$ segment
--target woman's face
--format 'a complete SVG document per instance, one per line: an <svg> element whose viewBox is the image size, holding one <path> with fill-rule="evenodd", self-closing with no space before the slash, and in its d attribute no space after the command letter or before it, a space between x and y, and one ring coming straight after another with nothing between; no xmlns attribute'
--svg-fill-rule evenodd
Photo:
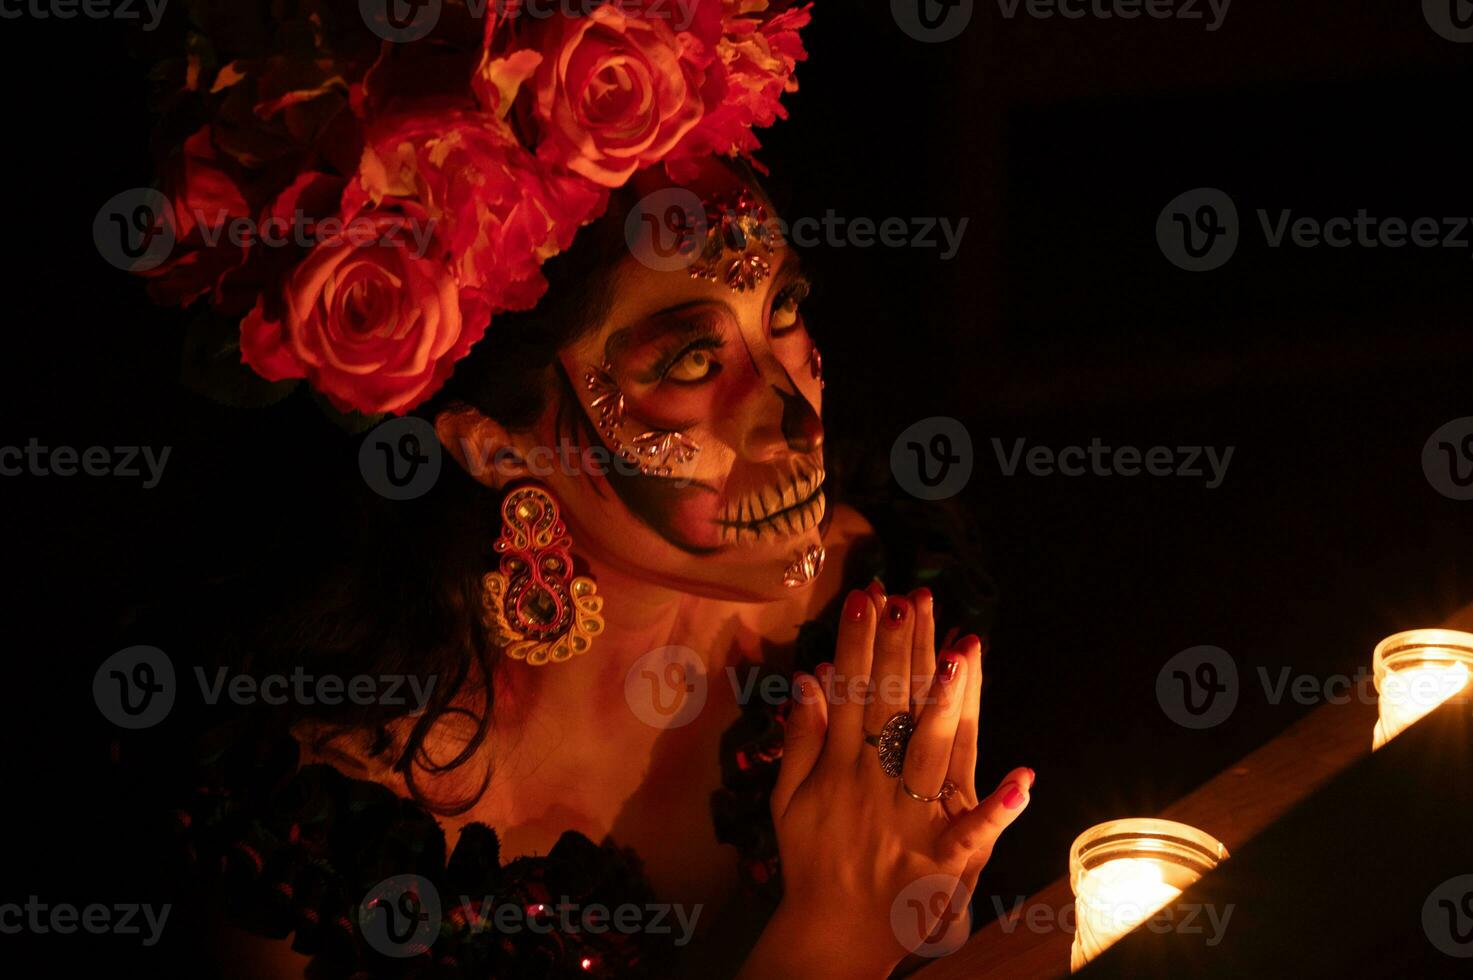
<svg viewBox="0 0 1473 980"><path fill-rule="evenodd" d="M698 593L758 601L792 595L794 571L803 580L802 558L820 544L824 509L820 363L801 314L808 286L792 250L776 239L769 251L753 240L744 249L738 240L715 256L716 279L693 277L688 270L657 271L629 253L617 267L608 312L594 328L558 354L576 405L553 397L537 432L549 447L567 439L556 410L583 412L611 464L563 467L543 481L560 499L577 551L656 581ZM730 170L715 164L688 188L704 201L733 201L745 187ZM749 288L738 290L725 281L733 263L743 263ZM651 176L635 184L642 198L667 186ZM620 459L619 453L633 454L643 470Z"/></svg>

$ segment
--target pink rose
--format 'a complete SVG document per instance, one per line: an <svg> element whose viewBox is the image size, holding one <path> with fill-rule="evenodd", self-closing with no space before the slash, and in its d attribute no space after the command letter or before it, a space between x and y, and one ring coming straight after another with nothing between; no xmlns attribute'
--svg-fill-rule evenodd
<svg viewBox="0 0 1473 980"><path fill-rule="evenodd" d="M647 19L609 3L580 18L554 16L532 46L543 54L535 76L535 117L542 132L537 154L544 160L567 168L604 187L621 187L636 170L660 162L701 119L703 106L700 89L704 80L701 62L708 54L693 34L678 34L662 19Z"/></svg>

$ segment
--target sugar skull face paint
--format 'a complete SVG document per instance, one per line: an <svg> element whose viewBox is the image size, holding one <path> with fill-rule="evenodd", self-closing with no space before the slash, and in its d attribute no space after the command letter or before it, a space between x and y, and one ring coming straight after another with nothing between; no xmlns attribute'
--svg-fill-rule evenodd
<svg viewBox="0 0 1473 980"><path fill-rule="evenodd" d="M770 228L759 231L748 222L719 240L735 244L712 251L709 237L684 266L659 268L630 250L618 252L592 321L558 349L541 415L529 426L510 431L492 419L446 420L440 437L455 449L473 442L493 467L480 467L482 481L499 485L516 474L495 472L496 453L505 450L560 501L562 517L582 559L690 594L758 601L782 598L813 583L823 566L826 515L821 366L801 310L810 288L796 255L776 233L775 215ZM730 169L714 161L695 184L673 189L657 168L635 177L633 189L639 197L676 190L701 200L756 200L755 193ZM766 261L766 272L731 285L725 272L749 254L753 245ZM550 454L571 447L583 460L602 453L602 465L546 466ZM748 218L771 212L767 203L748 207Z"/></svg>
<svg viewBox="0 0 1473 980"><path fill-rule="evenodd" d="M610 452L631 463L592 480L568 505L569 520L580 525L579 537L627 562L691 584L706 583L721 592L774 596L809 583L822 565L821 528L825 515L821 377L801 309L810 287L793 252L780 239L747 227L733 240L738 246L762 238L770 266L766 274L735 289L724 273L693 275L686 270L656 271L634 261L623 262L608 313L596 328L560 352L560 362L588 427ZM717 201L748 200L748 215L757 214L753 194L725 169L715 168L702 196ZM729 250L713 257L709 247L703 254L702 270L740 262L746 251Z"/></svg>

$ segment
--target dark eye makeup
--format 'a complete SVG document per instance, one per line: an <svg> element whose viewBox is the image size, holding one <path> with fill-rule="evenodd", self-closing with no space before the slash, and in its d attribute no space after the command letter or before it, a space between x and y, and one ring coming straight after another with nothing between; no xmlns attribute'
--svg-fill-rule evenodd
<svg viewBox="0 0 1473 980"><path fill-rule="evenodd" d="M704 353L720 351L727 344L719 320L715 313L685 317L661 336L654 344L655 353L653 363L645 370L638 373L638 381L647 384L666 383L687 386L700 385L721 371L719 359ZM799 308L812 289L811 280L799 273L776 292L771 302L769 314L769 331L774 338L785 336L803 324Z"/></svg>

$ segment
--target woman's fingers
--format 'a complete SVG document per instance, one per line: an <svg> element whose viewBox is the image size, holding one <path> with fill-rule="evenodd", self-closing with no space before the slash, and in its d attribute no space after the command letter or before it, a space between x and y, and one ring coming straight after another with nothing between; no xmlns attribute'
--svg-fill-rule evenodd
<svg viewBox="0 0 1473 980"><path fill-rule="evenodd" d="M961 802L970 807L976 799L975 776L979 745L980 699L986 650L985 644L974 635L967 635L955 647L964 658L966 669L966 689L963 697L955 742L947 777L955 784L959 791Z"/></svg>
<svg viewBox="0 0 1473 980"><path fill-rule="evenodd" d="M915 610L916 620L911 662L911 699L918 705L934 674L936 659L934 601L929 589L921 588L911 593L911 599Z"/></svg>
<svg viewBox="0 0 1473 980"><path fill-rule="evenodd" d="M775 819L783 814L797 789L811 772L824 748L828 723L828 702L817 679L807 673L797 673L793 681L793 707L788 717L779 773L771 797L771 807Z"/></svg>
<svg viewBox="0 0 1473 980"><path fill-rule="evenodd" d="M908 678L911 662L911 648L914 634L915 616L914 608L908 597L890 596L875 634L873 660L870 671L867 703L864 713L864 730L871 734L878 734L894 714L910 710L910 687Z"/></svg>
<svg viewBox="0 0 1473 980"><path fill-rule="evenodd" d="M937 794L941 789L950 769L958 725L967 688L967 661L958 651L948 651L938 660L934 680L927 693L925 709L907 746L903 774L905 786L913 793L928 796Z"/></svg>
<svg viewBox="0 0 1473 980"><path fill-rule="evenodd" d="M855 590L846 597L839 627L832 675L826 683L832 708L830 713L829 750L836 758L854 760L862 746L866 682L870 674L878 614L869 592Z"/></svg>
<svg viewBox="0 0 1473 980"><path fill-rule="evenodd" d="M989 858L998 837L1026 808L1035 776L1031 769L1019 768L1009 774L995 792L968 811L958 816L940 838L937 859L944 864L965 864L978 858L984 863Z"/></svg>

